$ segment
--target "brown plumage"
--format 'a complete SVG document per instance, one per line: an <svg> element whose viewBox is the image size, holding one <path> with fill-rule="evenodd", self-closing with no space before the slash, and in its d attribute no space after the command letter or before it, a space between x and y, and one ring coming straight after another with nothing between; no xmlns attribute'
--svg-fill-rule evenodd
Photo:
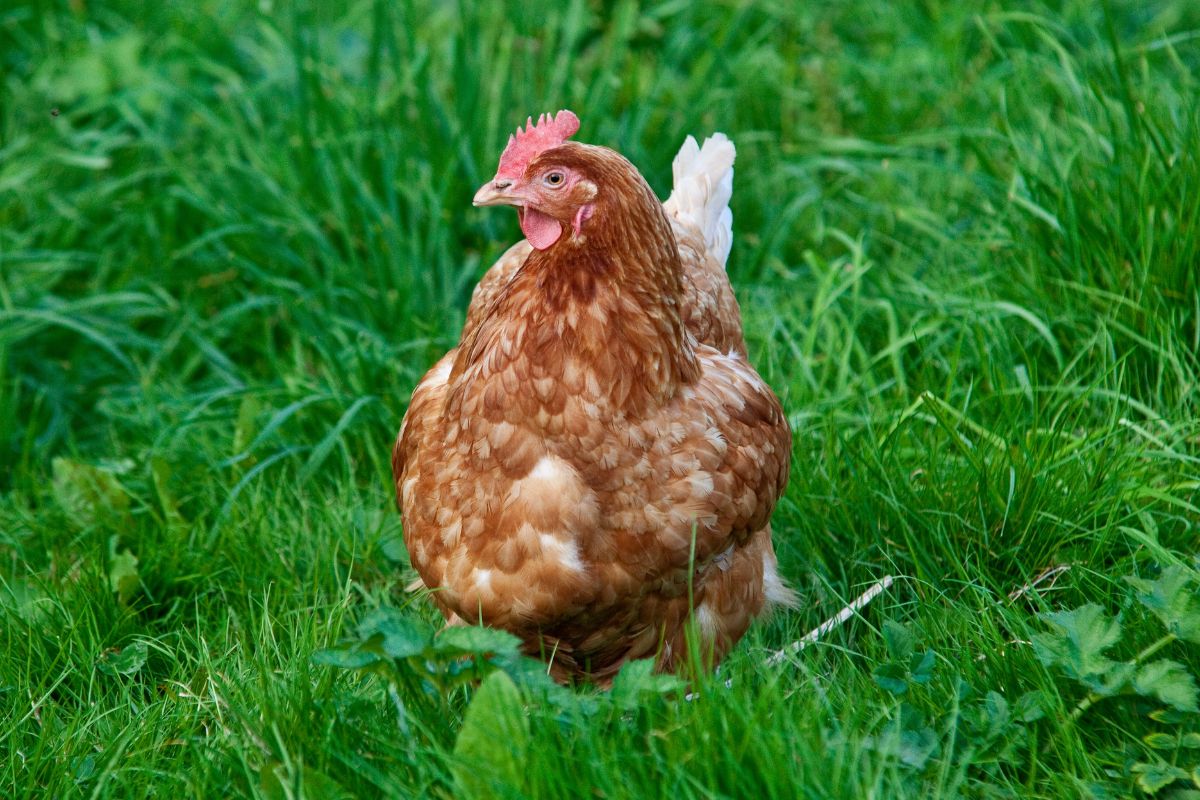
<svg viewBox="0 0 1200 800"><path fill-rule="evenodd" d="M628 659L656 656L661 669L672 669L684 655L690 585L701 643L712 664L720 660L770 602L788 602L792 596L778 577L768 521L789 473L790 434L777 398L746 360L739 311L723 267L729 241L728 197L734 148L719 134L699 151L691 137L676 162L676 191L664 209L634 166L613 150L566 141L562 112L513 137L495 180L481 188L476 204L515 204L528 239L512 247L482 279L472 299L460 342L427 373L415 390L394 450L393 467L408 553L432 599L451 623L479 621L520 635L530 653L548 659L555 678L608 681Z"/></svg>

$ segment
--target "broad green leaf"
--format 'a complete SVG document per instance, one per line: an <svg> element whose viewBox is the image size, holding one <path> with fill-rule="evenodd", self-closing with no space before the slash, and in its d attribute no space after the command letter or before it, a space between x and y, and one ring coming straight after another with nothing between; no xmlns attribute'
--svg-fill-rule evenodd
<svg viewBox="0 0 1200 800"><path fill-rule="evenodd" d="M313 800L340 800L355 797L352 793L345 789L336 780L312 767L306 765L301 768L301 784L304 797Z"/></svg>
<svg viewBox="0 0 1200 800"><path fill-rule="evenodd" d="M1108 671L1100 675L1082 677L1081 682L1091 690L1103 696L1113 696L1119 694L1127 689L1137 669L1137 665L1133 661L1112 662Z"/></svg>
<svg viewBox="0 0 1200 800"><path fill-rule="evenodd" d="M1081 785L1082 789L1086 790L1086 796L1092 800L1126 800L1125 796L1127 793L1119 789L1109 782L1089 781Z"/></svg>
<svg viewBox="0 0 1200 800"><path fill-rule="evenodd" d="M1154 794L1178 780L1189 778L1188 773L1183 769L1161 762L1153 764L1141 762L1133 765L1132 772L1138 776L1137 781L1139 787L1144 791L1150 794Z"/></svg>
<svg viewBox="0 0 1200 800"><path fill-rule="evenodd" d="M1121 637L1121 625L1096 604L1089 604L1072 610L1042 614L1042 618L1054 628L1053 633L1037 634L1033 637L1033 646L1039 660L1047 666L1057 666L1072 677L1080 679L1100 676L1112 669L1114 662L1103 656L1103 651L1115 644Z"/></svg>
<svg viewBox="0 0 1200 800"><path fill-rule="evenodd" d="M882 631L886 646L891 660L903 663L911 657L915 646L915 638L907 626L901 623L889 619L884 621Z"/></svg>
<svg viewBox="0 0 1200 800"><path fill-rule="evenodd" d="M379 637L379 646L384 654L392 658L401 659L421 654L430 646L433 636L433 628L421 620L392 608L380 608L368 614L358 626L358 634L364 641Z"/></svg>
<svg viewBox="0 0 1200 800"><path fill-rule="evenodd" d="M680 692L687 685L674 675L657 673L652 659L642 659L625 663L614 679L609 697L614 705L625 710L634 710L640 707L647 698Z"/></svg>
<svg viewBox="0 0 1200 800"><path fill-rule="evenodd" d="M16 579L6 583L0 580L0 609L8 608L27 623L36 623L45 617L54 606L54 600L47 596L43 590L31 582L20 579Z"/></svg>
<svg viewBox="0 0 1200 800"><path fill-rule="evenodd" d="M452 769L461 797L482 798L521 795L523 786L524 764L530 738L530 729L521 694L514 683L504 672L495 671L485 678L468 708L454 748L455 760Z"/></svg>
<svg viewBox="0 0 1200 800"><path fill-rule="evenodd" d="M984 702L987 718L987 737L994 737L1000 735L1008 726L1011 720L1011 714L1009 704L1001 693L994 691L989 691Z"/></svg>
<svg viewBox="0 0 1200 800"><path fill-rule="evenodd" d="M73 758L71 762L71 769L74 775L74 779L76 783L82 783L92 778L96 770L96 760L95 755L90 753L84 756Z"/></svg>
<svg viewBox="0 0 1200 800"><path fill-rule="evenodd" d="M520 654L494 657L495 664L506 673L523 692L540 698L553 696L556 701L564 691L573 698L575 693L554 681L550 676L545 662Z"/></svg>
<svg viewBox="0 0 1200 800"><path fill-rule="evenodd" d="M383 539L380 544L381 553L391 562L399 564L405 564L409 563L409 559L406 548L405 542L401 536L395 535Z"/></svg>
<svg viewBox="0 0 1200 800"><path fill-rule="evenodd" d="M1186 748L1193 749L1200 748L1200 733L1194 732L1189 732L1182 737L1181 742L1181 746Z"/></svg>
<svg viewBox="0 0 1200 800"><path fill-rule="evenodd" d="M1154 732L1143 737L1142 742L1152 749L1161 750L1174 750L1177 745L1177 737L1163 732Z"/></svg>
<svg viewBox="0 0 1200 800"><path fill-rule="evenodd" d="M1194 572L1182 566L1174 565L1164 568L1158 579L1152 581L1128 576L1126 580L1138 590L1138 599L1162 621L1168 631L1187 641L1200 644L1200 585Z"/></svg>
<svg viewBox="0 0 1200 800"><path fill-rule="evenodd" d="M905 730L900 733L899 746L897 754L900 760L905 764L916 769L922 769L937 752L939 748L936 733L930 727L923 727L916 730Z"/></svg>
<svg viewBox="0 0 1200 800"><path fill-rule="evenodd" d="M437 635L434 645L437 652L509 656L518 654L522 643L520 639L507 631L481 626L451 626Z"/></svg>
<svg viewBox="0 0 1200 800"><path fill-rule="evenodd" d="M289 795L284 785L284 780L282 776L284 769L283 765L276 761L269 761L262 766L259 773L260 787L264 796L270 800L288 800Z"/></svg>
<svg viewBox="0 0 1200 800"><path fill-rule="evenodd" d="M85 527L112 514L123 515L129 509L129 497L114 473L122 470L116 469L106 469L60 457L53 460L52 465L53 478L52 489L57 502L75 524Z"/></svg>
<svg viewBox="0 0 1200 800"><path fill-rule="evenodd" d="M1188 720L1189 716L1185 713L1172 708L1159 708L1149 712L1148 716L1155 721L1169 725L1177 725Z"/></svg>
<svg viewBox="0 0 1200 800"><path fill-rule="evenodd" d="M1044 705L1044 697L1041 691L1033 690L1021 695L1014 704L1013 711L1013 716L1018 720L1026 723L1035 721L1045 716Z"/></svg>
<svg viewBox="0 0 1200 800"><path fill-rule="evenodd" d="M910 663L911 679L913 683L922 684L928 683L932 679L936 658L934 651L930 650L922 653L914 653L910 658Z"/></svg>
<svg viewBox="0 0 1200 800"><path fill-rule="evenodd" d="M167 519L174 524L186 523L179 509L179 503L170 490L171 469L170 464L166 459L159 456L150 459L150 468L152 481L157 497Z"/></svg>
<svg viewBox="0 0 1200 800"><path fill-rule="evenodd" d="M893 695L900 696L908 691L908 673L903 667L897 664L889 663L876 667L873 671L873 678L879 686Z"/></svg>
<svg viewBox="0 0 1200 800"><path fill-rule="evenodd" d="M1181 711L1196 712L1198 691L1195 681L1184 665L1168 659L1161 659L1141 666L1133 680L1133 688L1140 694L1157 698L1168 705Z"/></svg>
<svg viewBox="0 0 1200 800"><path fill-rule="evenodd" d="M340 800L353 796L335 780L311 767L301 764L284 765L276 761L269 761L259 771L260 786L263 795L270 800Z"/></svg>
<svg viewBox="0 0 1200 800"><path fill-rule="evenodd" d="M108 580L111 589L117 596L119 602L123 605L127 605L136 592L139 585L138 560L128 548L118 553L117 549L118 537L114 535L109 540Z"/></svg>
<svg viewBox="0 0 1200 800"><path fill-rule="evenodd" d="M105 652L96 664L101 673L111 676L122 675L131 675L139 671L144 665L147 659L148 651L147 645L141 641L136 641L122 649Z"/></svg>
<svg viewBox="0 0 1200 800"><path fill-rule="evenodd" d="M359 669L381 661L381 656L370 651L357 649L347 646L321 649L313 652L311 659L313 663L326 666L330 666L348 669Z"/></svg>

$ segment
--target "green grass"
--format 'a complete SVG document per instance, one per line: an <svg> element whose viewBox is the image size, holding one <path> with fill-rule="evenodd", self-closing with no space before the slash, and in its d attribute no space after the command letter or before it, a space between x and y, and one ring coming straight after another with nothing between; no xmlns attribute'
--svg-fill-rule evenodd
<svg viewBox="0 0 1200 800"><path fill-rule="evenodd" d="M1127 660L1162 633L1122 579L1195 564L1200 542L1200 8L1190 0L657 3L532 2L507 13L497 4L202 2L14 2L0 14L0 797L457 796L455 774L496 775L496 794L517 797L1115 797L1137 795L1135 764L1162 761L1191 771L1200 750L1143 738L1165 728L1144 698L1110 697L1069 718L1089 690L1040 662L1029 641L1049 628L1039 614L1095 603L1122 617L1126 637L1109 655ZM472 691L463 688L400 728L395 702L423 709L378 678L312 663L312 653L351 636L359 619L383 605L432 621L431 608L410 600L389 472L390 446L415 380L456 339L473 281L518 234L514 215L469 206L511 129L527 115L565 106L581 115L581 140L619 147L665 195L671 158L685 134L724 130L739 144L730 271L741 298L754 361L780 395L795 430L793 479L774 519L781 566L804 597L801 609L756 627L695 701L651 695L633 709L583 690L559 712L530 696L527 743L516 768L453 750ZM928 678L895 695L874 674L890 660L883 622L901 623L934 659ZM858 617L777 668L764 662L886 573L897 583ZM1035 691L1043 715L986 730L1000 696L1012 707ZM1175 641L1162 653L1200 675L1200 647ZM1166 726L1172 735L1200 728L1195 714ZM1052 566L1067 569L1010 599Z"/></svg>

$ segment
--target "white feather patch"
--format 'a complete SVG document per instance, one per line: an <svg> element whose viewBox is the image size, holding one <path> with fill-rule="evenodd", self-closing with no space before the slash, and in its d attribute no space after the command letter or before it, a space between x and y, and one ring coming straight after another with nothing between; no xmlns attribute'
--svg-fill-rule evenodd
<svg viewBox="0 0 1200 800"><path fill-rule="evenodd" d="M771 552L763 552L763 586L765 596L768 606L782 606L795 609L799 604L799 600L795 592L785 584L779 574L775 557Z"/></svg>
<svg viewBox="0 0 1200 800"><path fill-rule="evenodd" d="M691 226L702 233L710 253L724 266L732 244L732 213L729 207L733 183L733 165L736 155L734 144L722 133L718 132L705 140L702 148L689 134L673 162L673 192L664 205L666 212L680 222Z"/></svg>

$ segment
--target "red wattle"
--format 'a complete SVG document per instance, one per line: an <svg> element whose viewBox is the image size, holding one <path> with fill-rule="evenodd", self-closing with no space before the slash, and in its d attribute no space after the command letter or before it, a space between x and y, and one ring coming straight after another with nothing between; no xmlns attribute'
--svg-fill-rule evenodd
<svg viewBox="0 0 1200 800"><path fill-rule="evenodd" d="M520 226L527 239L534 248L541 250L545 250L555 243L562 233L562 226L557 220L533 208L526 206L519 214Z"/></svg>

